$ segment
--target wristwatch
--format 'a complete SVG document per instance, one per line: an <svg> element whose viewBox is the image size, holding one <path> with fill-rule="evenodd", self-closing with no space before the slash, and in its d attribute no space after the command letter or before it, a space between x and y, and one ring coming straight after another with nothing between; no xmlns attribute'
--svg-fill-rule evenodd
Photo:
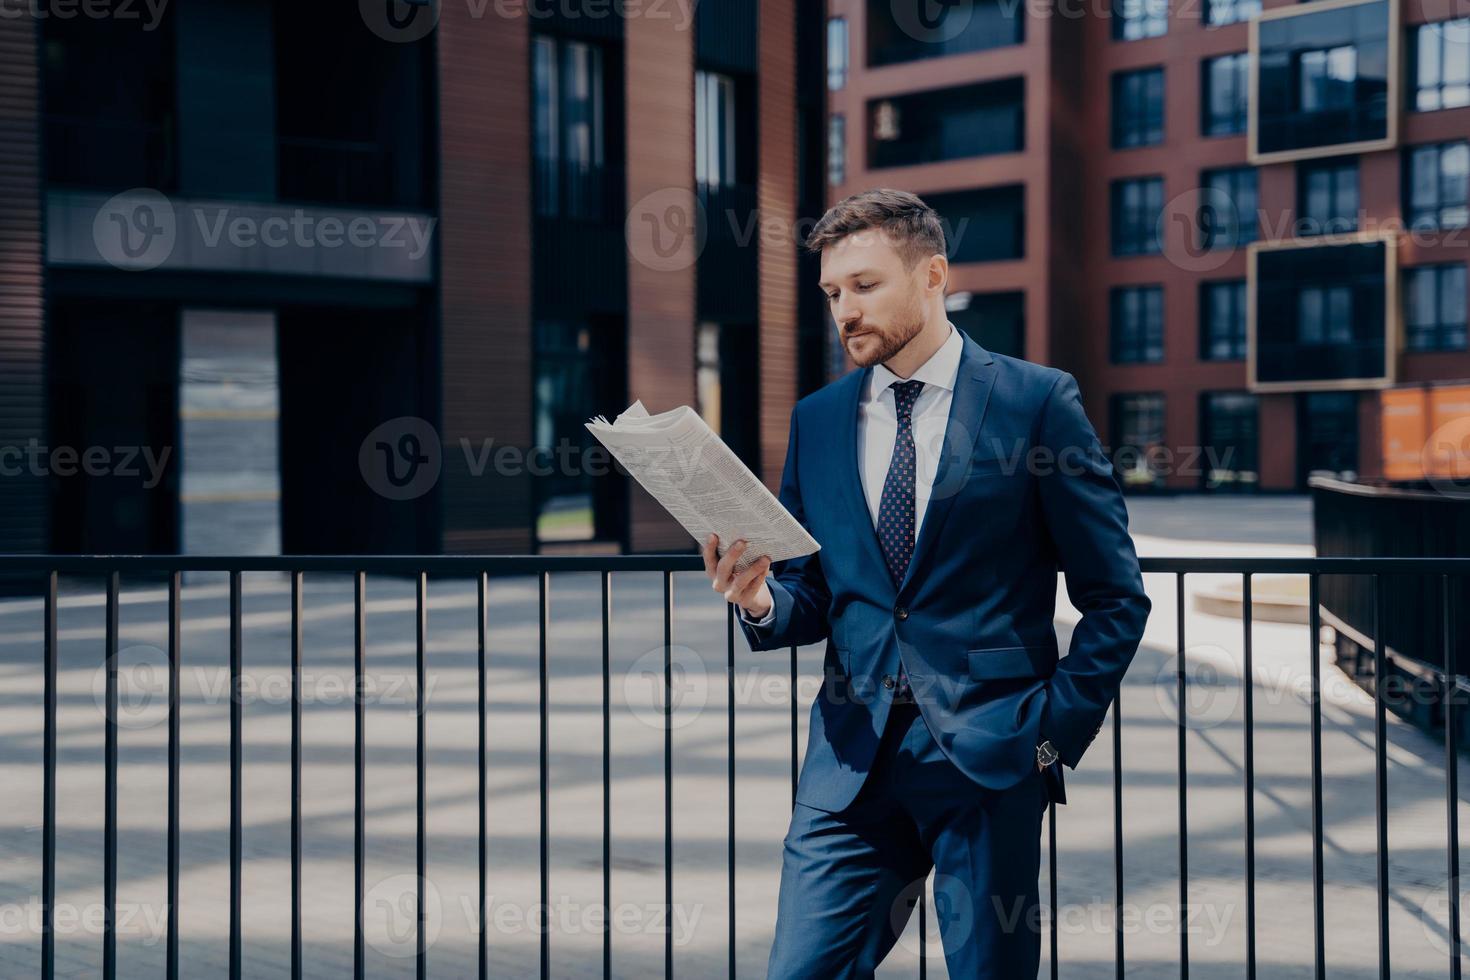
<svg viewBox="0 0 1470 980"><path fill-rule="evenodd" d="M1060 755L1049 740L1043 740L1037 747L1037 760L1039 768L1044 770L1048 766L1054 763Z"/></svg>

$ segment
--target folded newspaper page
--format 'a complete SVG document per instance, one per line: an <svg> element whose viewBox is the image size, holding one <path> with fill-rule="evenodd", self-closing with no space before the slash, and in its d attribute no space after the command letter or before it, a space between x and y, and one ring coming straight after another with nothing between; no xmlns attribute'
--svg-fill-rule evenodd
<svg viewBox="0 0 1470 980"><path fill-rule="evenodd" d="M815 553L821 546L691 407L683 406L652 416L638 400L609 424L603 415L589 420L585 426L641 485L680 522L702 548L710 532L718 534L721 557L737 539L744 538L748 544L735 567L740 572L764 555L778 562Z"/></svg>

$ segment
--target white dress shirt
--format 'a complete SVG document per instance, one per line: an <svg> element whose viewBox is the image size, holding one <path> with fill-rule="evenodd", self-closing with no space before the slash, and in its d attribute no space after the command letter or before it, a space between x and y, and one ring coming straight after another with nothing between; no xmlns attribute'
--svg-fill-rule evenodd
<svg viewBox="0 0 1470 980"><path fill-rule="evenodd" d="M859 473L872 524L876 528L883 489L895 446L898 422L893 384L907 380L923 381L924 385L911 411L912 432L915 445L915 502L914 536L917 541L932 487L942 447L963 347L962 335L950 322L948 338L908 379L900 378L881 363L873 366L868 383L860 398L857 421L857 441L860 463ZM774 606L762 620L751 620L743 608L738 611L745 621L757 626L769 625L774 619Z"/></svg>

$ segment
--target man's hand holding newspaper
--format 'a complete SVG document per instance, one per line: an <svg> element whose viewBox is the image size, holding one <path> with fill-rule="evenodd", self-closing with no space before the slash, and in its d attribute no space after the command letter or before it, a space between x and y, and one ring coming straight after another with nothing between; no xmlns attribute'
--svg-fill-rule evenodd
<svg viewBox="0 0 1470 980"><path fill-rule="evenodd" d="M700 544L711 585L757 620L770 611L772 599L764 577L772 563L815 553L821 546L694 410L686 406L650 416L638 400L610 424L601 415L585 423L589 431L605 445L613 456Z"/></svg>

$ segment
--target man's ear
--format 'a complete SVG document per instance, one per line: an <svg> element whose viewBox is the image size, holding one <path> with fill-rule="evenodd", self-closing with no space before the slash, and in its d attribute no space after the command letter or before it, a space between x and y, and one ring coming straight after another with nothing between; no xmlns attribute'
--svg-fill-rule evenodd
<svg viewBox="0 0 1470 980"><path fill-rule="evenodd" d="M948 261L946 256L936 253L930 257L928 261L925 287L931 291L938 291L942 296L947 281L948 271Z"/></svg>

